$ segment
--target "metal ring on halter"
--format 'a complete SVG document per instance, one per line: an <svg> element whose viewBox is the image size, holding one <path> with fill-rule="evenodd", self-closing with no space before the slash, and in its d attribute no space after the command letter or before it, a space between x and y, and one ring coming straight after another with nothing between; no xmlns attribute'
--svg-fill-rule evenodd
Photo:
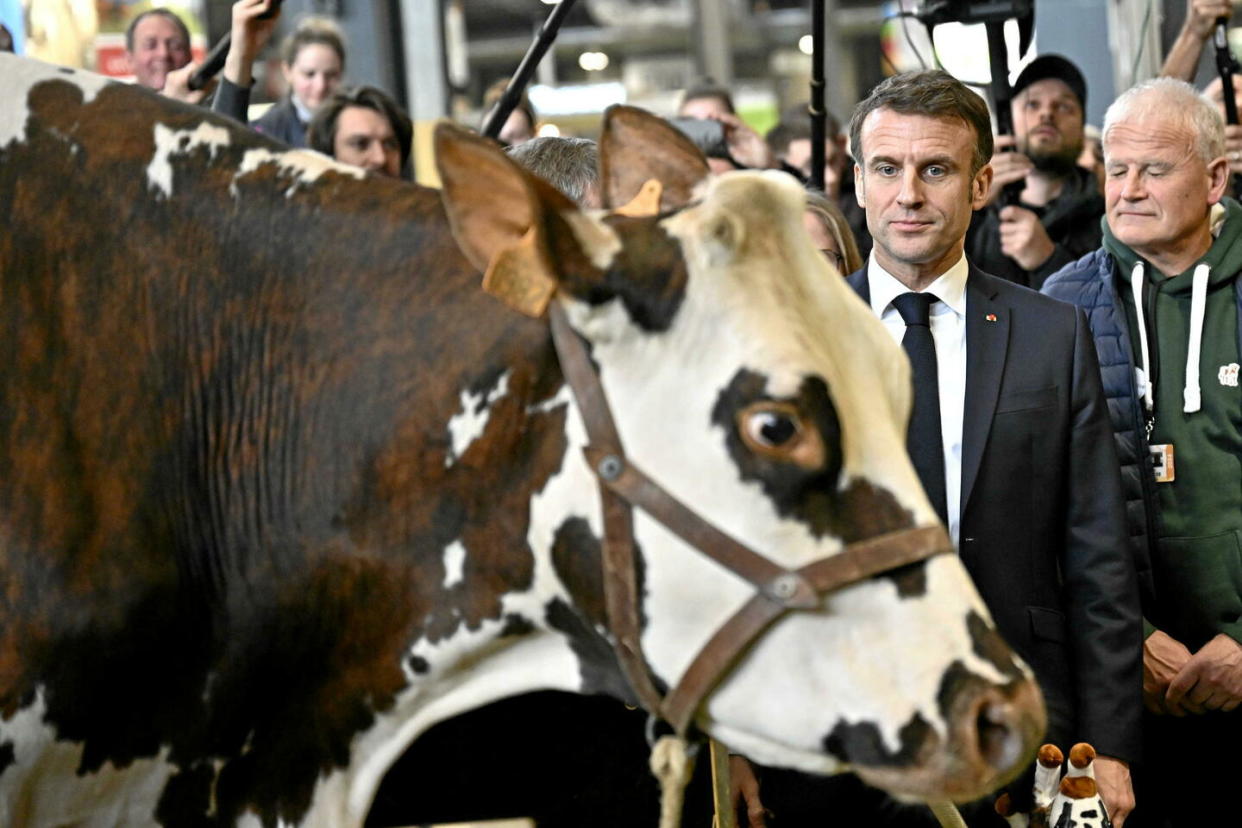
<svg viewBox="0 0 1242 828"><path fill-rule="evenodd" d="M597 471L600 477L607 481L612 481L618 478L624 469L624 462L616 455L609 454L602 459L598 465Z"/></svg>

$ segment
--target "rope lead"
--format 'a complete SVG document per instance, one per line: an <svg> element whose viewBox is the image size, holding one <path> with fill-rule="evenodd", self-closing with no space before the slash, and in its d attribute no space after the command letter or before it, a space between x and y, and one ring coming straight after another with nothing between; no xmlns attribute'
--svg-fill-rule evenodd
<svg viewBox="0 0 1242 828"><path fill-rule="evenodd" d="M675 735L666 735L660 737L653 745L650 758L650 769L659 782L661 793L661 801L660 828L679 828L684 799L685 788L693 771L693 761L688 753L686 740Z"/></svg>

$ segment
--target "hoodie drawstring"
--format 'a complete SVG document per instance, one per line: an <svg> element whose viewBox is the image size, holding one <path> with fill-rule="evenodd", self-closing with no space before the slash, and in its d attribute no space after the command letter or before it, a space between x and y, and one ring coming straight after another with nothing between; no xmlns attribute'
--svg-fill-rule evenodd
<svg viewBox="0 0 1242 828"><path fill-rule="evenodd" d="M1197 265L1193 274L1189 332L1183 396L1185 414L1201 411L1200 359L1210 267L1202 263ZM1155 382L1151 372L1149 348L1143 301L1144 289L1144 264L1141 259L1133 268L1130 279L1139 332L1142 374L1144 383L1143 394L1144 405L1149 413L1154 409Z"/></svg>
<svg viewBox="0 0 1242 828"><path fill-rule="evenodd" d="M1140 259L1133 268L1130 281L1136 312L1140 342L1141 366L1144 384L1143 393L1144 404L1147 411L1151 412L1154 407L1154 381L1150 368L1150 359L1146 324L1143 304L1144 282L1144 263Z"/></svg>
<svg viewBox="0 0 1242 828"><path fill-rule="evenodd" d="M1190 326L1185 374L1185 384L1183 393L1185 414L1197 412L1201 409L1200 362L1201 344L1205 314L1206 296L1210 267L1206 264L1198 264L1192 278L1192 295L1190 317Z"/></svg>

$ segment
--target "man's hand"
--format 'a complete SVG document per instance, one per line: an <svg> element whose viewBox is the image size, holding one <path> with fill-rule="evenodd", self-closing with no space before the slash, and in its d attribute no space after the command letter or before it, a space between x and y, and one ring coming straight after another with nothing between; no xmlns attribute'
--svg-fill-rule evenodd
<svg viewBox="0 0 1242 828"><path fill-rule="evenodd" d="M987 204L994 204L1007 184L1024 179L1033 170L1033 164L1025 154L1008 150L1016 145L1014 136L997 136L994 145L994 153L990 161L993 171L993 177L988 194Z"/></svg>
<svg viewBox="0 0 1242 828"><path fill-rule="evenodd" d="M1242 125L1226 125L1225 132L1226 157L1228 161L1231 175L1242 174Z"/></svg>
<svg viewBox="0 0 1242 828"><path fill-rule="evenodd" d="M729 113L721 113L714 118L724 125L725 140L729 153L735 161L746 167L754 169L765 169L777 166L776 160L764 139L737 116Z"/></svg>
<svg viewBox="0 0 1242 828"><path fill-rule="evenodd" d="M1030 271L1042 266L1054 252L1055 246L1035 213L1024 208L1012 205L1003 208L1000 212L1000 237L1002 253L1017 262L1025 270Z"/></svg>
<svg viewBox="0 0 1242 828"><path fill-rule="evenodd" d="M224 76L235 85L247 88L252 82L251 68L255 59L269 39L279 18L279 7L270 18L260 18L271 8L272 0L239 0L232 5L231 45L224 65Z"/></svg>
<svg viewBox="0 0 1242 828"><path fill-rule="evenodd" d="M1093 764L1098 790L1108 812L1114 828L1121 828L1129 813L1134 809L1135 800L1128 763L1111 757L1097 755Z"/></svg>
<svg viewBox="0 0 1242 828"><path fill-rule="evenodd" d="M1145 705L1149 711L1159 714L1174 713L1166 704L1166 694L1172 681L1190 659L1191 655L1185 646L1162 631L1156 630L1144 641L1143 654L1143 693ZM1183 715L1179 710L1175 715Z"/></svg>
<svg viewBox="0 0 1242 828"><path fill-rule="evenodd" d="M1160 75L1193 82L1202 52L1208 40L1212 37L1216 20L1221 17L1228 19L1232 14L1232 0L1187 0L1187 13L1181 28L1167 54Z"/></svg>
<svg viewBox="0 0 1242 828"><path fill-rule="evenodd" d="M730 775L731 797L735 814L741 811L744 804L749 828L766 828L767 811L760 799L759 784L751 764L745 757L738 755L730 755L729 768Z"/></svg>
<svg viewBox="0 0 1242 828"><path fill-rule="evenodd" d="M1187 13L1183 25L1183 29L1201 40L1207 41L1212 35L1217 18L1223 18L1227 20L1232 16L1232 0L1187 0Z"/></svg>
<svg viewBox="0 0 1242 828"><path fill-rule="evenodd" d="M1242 704L1242 645L1229 636L1217 634L1185 663L1169 684L1165 700L1167 707L1179 716L1178 709L1196 714L1217 710L1230 712Z"/></svg>
<svg viewBox="0 0 1242 828"><path fill-rule="evenodd" d="M194 91L189 89L189 78L200 67L201 63L192 62L181 68L171 71L167 74L161 94L176 100L197 105L214 89L214 81L207 84L202 90Z"/></svg>

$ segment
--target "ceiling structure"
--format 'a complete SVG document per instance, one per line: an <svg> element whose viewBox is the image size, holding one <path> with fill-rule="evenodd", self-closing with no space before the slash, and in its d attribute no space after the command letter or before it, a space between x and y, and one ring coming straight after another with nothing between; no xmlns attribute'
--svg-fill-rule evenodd
<svg viewBox="0 0 1242 828"><path fill-rule="evenodd" d="M724 78L745 97L748 91L769 95L778 106L805 98L811 60L798 51L799 40L810 33L810 0L578 0L565 19L549 59L540 68L539 81L564 85L613 81L622 83L632 95L658 109L667 105L666 97L703 78L712 62L711 49L722 50L713 57L725 61L730 73ZM477 107L483 91L493 82L510 76L554 7L537 0L443 0L447 5L457 4L464 17L466 75L449 79L456 93ZM880 76L878 33L882 18L881 6L872 0L829 0L830 40L837 47L829 58L829 107L841 109L853 103L853 86L873 84ZM726 42L705 42L699 17L706 12L721 15L727 24ZM584 51L606 53L609 63L603 70L586 71L578 63Z"/></svg>
<svg viewBox="0 0 1242 828"><path fill-rule="evenodd" d="M680 90L710 74L706 67L724 65L723 79L744 99L766 96L774 106L806 100L811 59L797 50L799 40L810 33L810 0L576 0L534 82L557 87L606 83L623 85L629 101L658 111L669 107ZM401 32L403 4L437 3L448 21L455 17L460 26L444 26L449 114L461 118L477 117L485 89L513 73L555 6L534 0L285 0L282 30L304 14L322 14L336 18L345 29L350 47L348 74L351 82L376 84L410 103L424 80L406 78L403 64L417 39ZM878 0L827 0L829 49L827 95L830 110L844 111L855 102L857 92L881 79L878 33L884 12ZM204 0L208 29L217 37L228 30L232 0ZM601 52L608 57L606 68L588 71L578 63L583 52ZM705 36L704 14L722 23L717 37Z"/></svg>

